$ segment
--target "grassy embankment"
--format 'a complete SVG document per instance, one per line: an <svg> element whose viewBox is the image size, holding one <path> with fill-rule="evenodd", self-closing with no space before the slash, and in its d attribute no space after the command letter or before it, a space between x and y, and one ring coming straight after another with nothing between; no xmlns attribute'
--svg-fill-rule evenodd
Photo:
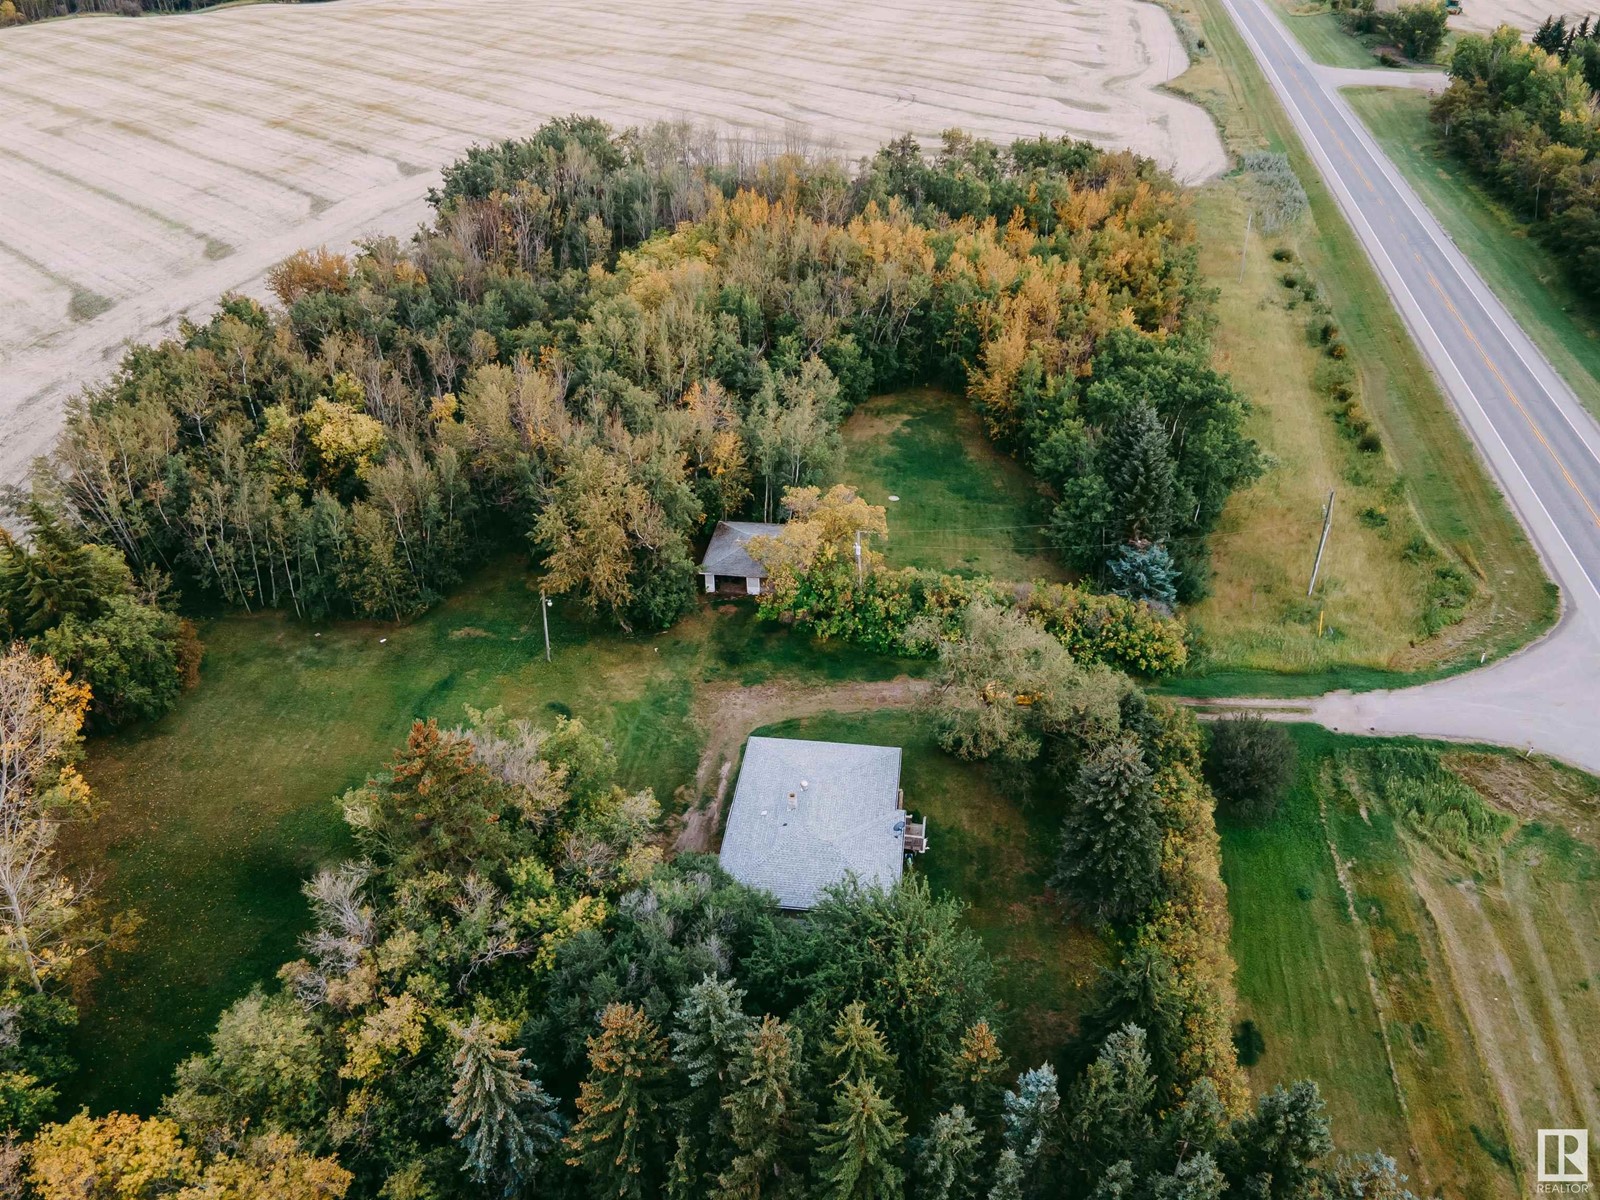
<svg viewBox="0 0 1600 1200"><path fill-rule="evenodd" d="M1535 238L1520 216L1489 195L1438 142L1428 118L1429 98L1421 93L1391 89L1349 89L1344 94L1389 157L1465 255L1590 411L1600 417L1600 314L1570 287L1554 254Z"/></svg>
<svg viewBox="0 0 1600 1200"><path fill-rule="evenodd" d="M1395 800L1397 777L1410 795L1436 798L1450 790L1412 763L1386 756L1398 743L1341 737L1307 726L1294 730L1301 754L1297 786L1279 816L1259 829L1222 823L1224 870L1232 909L1241 1014L1261 1028L1266 1050L1250 1073L1257 1087L1307 1075L1319 1080L1345 1147L1381 1146L1398 1157L1420 1195L1515 1197L1530 1178L1536 1128L1596 1123L1600 1051L1600 908L1593 885L1600 876L1600 784L1561 767L1491 751L1441 750L1443 764L1512 818L1461 855L1425 834Z"/></svg>
<svg viewBox="0 0 1600 1200"><path fill-rule="evenodd" d="M1204 38L1206 50L1173 86L1213 112L1231 151L1264 148L1286 152L1306 188L1311 209L1292 231L1246 240L1246 182L1235 175L1203 188L1196 205L1205 277L1218 294L1218 361L1257 407L1250 430L1279 465L1251 490L1233 498L1215 535L1215 594L1189 614L1200 638L1195 674L1181 683L1192 694L1311 693L1342 686L1383 687L1462 669L1521 646L1550 626L1556 611L1556 591L1397 315L1380 282L1219 0L1174 0L1172 5ZM1290 267L1315 281L1330 307L1359 378L1360 403L1381 434L1382 453L1363 453L1341 431L1332 406L1311 383L1319 353L1306 332L1308 315L1281 282ZM1448 563L1470 573L1478 592L1462 621L1429 638L1424 630L1434 571ZM1328 489L1336 488L1335 521L1316 604L1306 604L1305 590ZM1442 557L1434 561L1410 551L1412 528L1423 532ZM1294 252L1293 264L1274 262L1270 252L1281 245ZM1239 282L1240 245L1245 251L1245 280Z"/></svg>
<svg viewBox="0 0 1600 1200"><path fill-rule="evenodd" d="M459 723L468 704L546 722L570 711L612 740L627 784L653 787L670 813L700 800L678 792L692 781L704 737L694 702L709 687L777 681L808 686L918 672L919 664L816 642L757 620L750 602L702 608L664 635L630 637L584 624L570 601L558 601L550 616L555 660L545 664L537 601L524 563L508 560L484 571L438 608L409 626L349 622L315 627L273 614L225 617L205 624L207 651L200 687L155 725L90 743L87 771L101 805L93 822L68 832L67 853L99 875L98 891L110 911L137 910L145 920L130 950L100 956L101 974L82 988L83 1022L75 1043L84 1068L69 1090L69 1102L148 1111L167 1087L174 1063L201 1044L221 1009L292 957L307 914L299 886L308 875L348 847L334 798L381 766L416 717ZM893 486L905 494L893 511L954 531L1033 524L1032 492L1016 465L995 454L960 407L920 395L877 400L863 410L868 421L904 414L878 441L860 422L845 431L851 462L866 489ZM1018 556L1005 535L983 542L985 569L1047 574L1048 563ZM893 537L886 550L914 562L944 546ZM975 538L943 564L961 568ZM900 475L892 460L903 455L910 463Z"/></svg>
<svg viewBox="0 0 1600 1200"><path fill-rule="evenodd" d="M757 731L764 735L900 746L906 808L929 821L930 850L916 863L936 892L954 894L969 904L967 919L998 963L996 993L1007 1009L1003 1040L1009 1056L1018 1068L1048 1060L1067 1043L1105 957L1102 941L1089 930L1063 921L1061 909L1044 895L1059 827L1042 803L1025 808L996 788L985 765L957 761L940 750L925 715L914 711L865 714L831 714L773 725Z"/></svg>

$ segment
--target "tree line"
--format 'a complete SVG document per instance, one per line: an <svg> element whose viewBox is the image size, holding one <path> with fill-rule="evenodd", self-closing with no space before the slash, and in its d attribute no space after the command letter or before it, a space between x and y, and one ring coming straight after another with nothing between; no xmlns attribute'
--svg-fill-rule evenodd
<svg viewBox="0 0 1600 1200"><path fill-rule="evenodd" d="M151 13L176 13L196 11L224 2L224 0L0 0L0 27L78 14L100 14L130 17ZM280 0L280 2L300 2L300 0Z"/></svg>
<svg viewBox="0 0 1600 1200"><path fill-rule="evenodd" d="M541 730L490 711L453 730L418 721L385 769L339 799L355 853L306 884L314 919L297 959L222 1015L206 1050L183 1063L158 1114L12 1118L12 1128L32 1135L0 1151L0 1187L31 1200L251 1197L803 1197L940 1200L1082 1198L1407 1197L1392 1159L1336 1154L1316 1085L1302 1082L1250 1098L1226 1042L1224 941L1195 953L1182 911L1205 907L1226 936L1208 795L1197 777L1195 723L1185 712L1145 698L1107 670L1076 668L1057 643L1015 616L975 607L941 670L952 692L995 677L1050 697L1033 707L949 705L950 745L1031 771L1065 810L1062 886L1120 932L1121 953L1072 1047L1057 1060L1012 1064L1003 1049L1005 1016L991 990L993 967L955 900L936 897L917 874L890 891L840 884L803 921L777 915L772 898L741 886L702 855L659 861L653 796L620 788L610 748L575 720ZM1085 852L1130 821L1154 830L1167 851Z"/></svg>
<svg viewBox="0 0 1600 1200"><path fill-rule="evenodd" d="M851 174L835 162L757 157L684 125L618 133L591 119L551 122L530 139L471 150L431 195L436 219L407 246L378 239L353 256L302 251L271 273L277 308L235 296L170 342L130 349L114 379L78 398L40 486L65 524L122 553L134 573L163 572L184 595L305 614L404 617L430 606L491 548L521 544L540 562L544 585L627 627L666 627L692 602L694 543L722 516L776 516L783 489L822 480L834 465L841 419L869 393L925 381L968 391L997 441L1031 465L1051 500L1051 536L1074 567L1110 582L1110 564L1129 553L1157 557L1157 592L1189 600L1205 588L1205 539L1228 495L1259 472L1259 454L1239 430L1246 404L1211 367L1187 199L1149 161L1059 138L999 146L951 132L931 162L910 138L889 145Z"/></svg>
<svg viewBox="0 0 1600 1200"><path fill-rule="evenodd" d="M1600 295L1600 169L1593 160L1600 145L1600 119L1590 73L1600 71L1600 57L1585 21L1579 32L1547 21L1532 44L1524 44L1516 30L1503 26L1490 35L1463 35L1452 52L1450 86L1432 103L1432 122L1445 143L1478 178L1506 200L1520 219L1554 252L1575 289L1591 300Z"/></svg>

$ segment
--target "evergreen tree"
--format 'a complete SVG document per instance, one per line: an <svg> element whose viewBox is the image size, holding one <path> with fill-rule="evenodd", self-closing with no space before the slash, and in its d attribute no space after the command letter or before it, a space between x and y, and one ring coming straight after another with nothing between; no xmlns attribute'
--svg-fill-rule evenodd
<svg viewBox="0 0 1600 1200"><path fill-rule="evenodd" d="M982 1136L976 1124L959 1104L935 1118L925 1135L916 1141L914 1154L919 1200L965 1200L975 1194L978 1182L977 1170L982 1149Z"/></svg>
<svg viewBox="0 0 1600 1200"><path fill-rule="evenodd" d="M1145 601L1170 607L1176 603L1178 572L1167 549L1160 543L1133 542L1123 545L1106 565L1107 581L1113 593L1138 601Z"/></svg>
<svg viewBox="0 0 1600 1200"><path fill-rule="evenodd" d="M1160 542L1169 536L1173 528L1176 479L1166 431L1154 407L1140 399L1124 412L1111 431L1103 450L1103 470L1107 485L1116 540Z"/></svg>
<svg viewBox="0 0 1600 1200"><path fill-rule="evenodd" d="M883 1035L877 1023L867 1017L865 1005L858 1000L846 1006L831 1029L829 1040L824 1043L824 1060L834 1086L871 1079L887 1090L894 1091L897 1072Z"/></svg>
<svg viewBox="0 0 1600 1200"><path fill-rule="evenodd" d="M997 1130L1005 1087L1004 1080L1010 1066L987 1019L970 1025L962 1036L958 1051L947 1068L948 1080L943 1091L950 1104L961 1106L976 1123L983 1134Z"/></svg>
<svg viewBox="0 0 1600 1200"><path fill-rule="evenodd" d="M1151 1191L1152 1200L1219 1200L1228 1186L1210 1153L1201 1153L1179 1164L1172 1174L1157 1178Z"/></svg>
<svg viewBox="0 0 1600 1200"><path fill-rule="evenodd" d="M1161 833L1156 821L1150 768L1136 739L1126 736L1095 749L1082 763L1074 796L1063 823L1060 850L1052 883L1066 891L1097 919L1110 922L1132 920L1154 900L1159 884Z"/></svg>
<svg viewBox="0 0 1600 1200"><path fill-rule="evenodd" d="M1008 1148L1003 1150L997 1162L993 1184L988 1194L988 1200L1023 1200L1024 1170L1019 1156L1015 1150Z"/></svg>
<svg viewBox="0 0 1600 1200"><path fill-rule="evenodd" d="M820 1128L816 1175L821 1186L819 1194L829 1200L894 1200L903 1194L904 1175L899 1162L899 1150L905 1138L904 1119L871 1079L848 1080L836 1091L831 1120Z"/></svg>
<svg viewBox="0 0 1600 1200"><path fill-rule="evenodd" d="M560 1142L561 1128L554 1101L537 1082L526 1077L521 1051L502 1047L492 1026L475 1017L468 1026L452 1028L459 1044L452 1066L455 1076L445 1121L467 1152L464 1168L480 1186L496 1180L504 1197L516 1195L535 1179L543 1156Z"/></svg>
<svg viewBox="0 0 1600 1200"><path fill-rule="evenodd" d="M1053 1067L1047 1063L1022 1073L1018 1078L1016 1088L1004 1095L1004 1147L1015 1154L1019 1167L1021 1194L1031 1197L1042 1195L1053 1177L1059 1157L1060 1100L1057 1076Z"/></svg>
<svg viewBox="0 0 1600 1200"><path fill-rule="evenodd" d="M674 1105L679 1137L671 1174L671 1192L688 1197L705 1195L714 1177L727 1160L729 1147L728 1121L722 1105L737 1072L737 1060L744 1051L755 1022L742 1009L744 992L732 981L707 976L690 989L676 1011L676 1025L671 1036L673 1060L686 1076L690 1090Z"/></svg>
<svg viewBox="0 0 1600 1200"><path fill-rule="evenodd" d="M1147 1159L1152 1149L1151 1113L1156 1086L1150 1071L1143 1030L1129 1025L1107 1037L1097 1057L1073 1088L1068 1125L1068 1158L1086 1185L1100 1178L1117 1161L1131 1157Z"/></svg>
<svg viewBox="0 0 1600 1200"><path fill-rule="evenodd" d="M745 993L730 979L719 979L708 976L689 990L676 1012L676 1024L671 1036L673 1060L684 1072L691 1087L698 1088L711 1084L719 1087L725 1083L754 1026L753 1019L743 1011L742 1004Z"/></svg>
<svg viewBox="0 0 1600 1200"><path fill-rule="evenodd" d="M1400 1172L1395 1159L1378 1151L1369 1155L1342 1156L1329 1168L1322 1172L1321 1187L1328 1200L1419 1200L1405 1185L1408 1177Z"/></svg>
<svg viewBox="0 0 1600 1200"><path fill-rule="evenodd" d="M1258 1099L1256 1112L1236 1122L1221 1158L1224 1171L1235 1191L1265 1200L1294 1200L1306 1194L1317 1174L1313 1162L1333 1149L1324 1103L1316 1083L1302 1079L1287 1089L1280 1085Z"/></svg>
<svg viewBox="0 0 1600 1200"><path fill-rule="evenodd" d="M1138 1187L1134 1172L1133 1164L1127 1160L1119 1160L1099 1179L1090 1195L1090 1200L1133 1200L1138 1193Z"/></svg>
<svg viewBox="0 0 1600 1200"><path fill-rule="evenodd" d="M1228 1118L1211 1078L1203 1077L1194 1086L1181 1106L1169 1116L1162 1130L1162 1138L1169 1160L1180 1164L1197 1154L1214 1155L1228 1129Z"/></svg>
<svg viewBox="0 0 1600 1200"><path fill-rule="evenodd" d="M800 1139L810 1112L800 1092L801 1044L799 1032L769 1014L747 1038L746 1046L735 1069L735 1087L723 1102L734 1151L733 1160L717 1181L716 1197L750 1200L794 1195L800 1179Z"/></svg>
<svg viewBox="0 0 1600 1200"><path fill-rule="evenodd" d="M1006 1147L1016 1152L1020 1160L1026 1165L1046 1154L1053 1143L1060 1104L1057 1078L1053 1067L1046 1063L1022 1073L1018 1078L1016 1090L1006 1093L1004 1100L1004 1135Z"/></svg>
<svg viewBox="0 0 1600 1200"><path fill-rule="evenodd" d="M593 1196L631 1200L657 1195L662 1170L657 1157L662 1120L663 1092L668 1069L667 1046L655 1024L636 1005L613 1003L602 1013L600 1033L589 1041L590 1072L577 1099L579 1119L565 1142L571 1152L567 1165L582 1168Z"/></svg>

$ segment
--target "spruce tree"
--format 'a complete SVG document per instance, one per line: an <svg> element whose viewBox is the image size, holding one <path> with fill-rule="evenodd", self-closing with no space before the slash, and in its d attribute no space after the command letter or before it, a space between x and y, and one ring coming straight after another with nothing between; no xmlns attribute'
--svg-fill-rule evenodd
<svg viewBox="0 0 1600 1200"><path fill-rule="evenodd" d="M1287 1089L1280 1085L1258 1099L1256 1112L1234 1124L1229 1140L1219 1157L1234 1192L1274 1200L1289 1200L1305 1195L1318 1175L1313 1162L1333 1149L1324 1103L1316 1083L1302 1079Z"/></svg>
<svg viewBox="0 0 1600 1200"><path fill-rule="evenodd" d="M1179 1164L1172 1174L1156 1178L1150 1191L1152 1200L1220 1200L1228 1186L1210 1153L1201 1153Z"/></svg>
<svg viewBox="0 0 1600 1200"><path fill-rule="evenodd" d="M832 1109L832 1119L821 1127L817 1155L818 1194L828 1200L895 1200L903 1194L904 1174L899 1161L901 1146L905 1138L904 1119L871 1079L848 1080L838 1087Z"/></svg>
<svg viewBox="0 0 1600 1200"><path fill-rule="evenodd" d="M1015 1151L1025 1165L1038 1158L1052 1144L1060 1105L1057 1077L1053 1067L1047 1063L1021 1073L1015 1089L1004 1096L1004 1134L1006 1147Z"/></svg>
<svg viewBox="0 0 1600 1200"><path fill-rule="evenodd" d="M741 1008L745 993L732 981L707 976L690 989L676 1011L674 1028L671 1037L673 1061L685 1074L692 1089L710 1085L719 1088L725 1083L754 1026L753 1019Z"/></svg>
<svg viewBox="0 0 1600 1200"><path fill-rule="evenodd" d="M1107 581L1112 592L1136 601L1144 601L1170 607L1176 603L1178 572L1167 549L1160 543L1134 542L1123 545L1106 565Z"/></svg>
<svg viewBox="0 0 1600 1200"><path fill-rule="evenodd" d="M982 1148L982 1136L976 1124L958 1103L949 1111L935 1117L926 1134L915 1141L913 1158L918 1185L917 1194L920 1200L967 1200L975 1194L978 1181L978 1169Z"/></svg>
<svg viewBox="0 0 1600 1200"><path fill-rule="evenodd" d="M594 1196L631 1200L657 1195L663 1173L659 1159L663 1096L669 1065L667 1046L657 1027L638 1006L614 1002L602 1012L600 1033L588 1041L590 1073L581 1086L577 1104L579 1119L566 1140L570 1153L568 1165L581 1168Z"/></svg>
<svg viewBox="0 0 1600 1200"><path fill-rule="evenodd" d="M1098 920L1116 923L1133 919L1155 899L1159 884L1161 833L1156 821L1151 771L1136 738L1125 736L1094 750L1084 761L1063 827L1057 865L1051 884L1061 887Z"/></svg>
<svg viewBox="0 0 1600 1200"><path fill-rule="evenodd" d="M947 1068L947 1083L942 1090L946 1099L954 1105L960 1105L977 1124L981 1133L991 1133L997 1130L1009 1064L988 1021L979 1020L968 1027L962 1036L958 1051Z"/></svg>
<svg viewBox="0 0 1600 1200"><path fill-rule="evenodd" d="M993 1184L988 1194L988 1200L1023 1200L1024 1194L1023 1190L1024 1172L1020 1157L1015 1150L1008 1148L1003 1150L997 1162Z"/></svg>
<svg viewBox="0 0 1600 1200"><path fill-rule="evenodd" d="M1155 408L1142 399L1131 406L1116 423L1104 446L1102 460L1117 541L1163 541L1172 533L1177 482L1167 433Z"/></svg>
<svg viewBox="0 0 1600 1200"><path fill-rule="evenodd" d="M453 1061L454 1083L446 1111L447 1124L466 1150L464 1168L477 1184L499 1183L502 1196L512 1196L522 1190L535 1179L543 1158L561 1139L561 1123L554 1102L537 1081L527 1078L521 1050L504 1049L492 1026L475 1017L467 1027L453 1026L459 1045Z"/></svg>
<svg viewBox="0 0 1600 1200"><path fill-rule="evenodd" d="M801 1177L801 1133L808 1123L809 1109L800 1091L801 1041L799 1032L769 1014L747 1038L746 1046L735 1069L733 1088L723 1103L733 1148L733 1159L718 1178L715 1197L755 1200L795 1194Z"/></svg>
<svg viewBox="0 0 1600 1200"><path fill-rule="evenodd" d="M865 1004L856 1000L842 1010L824 1045L824 1061L834 1085L871 1079L888 1091L894 1088L898 1073L881 1029L866 1015Z"/></svg>
<svg viewBox="0 0 1600 1200"><path fill-rule="evenodd" d="M1069 1161L1086 1185L1100 1179L1110 1167L1124 1158L1147 1159L1152 1151L1151 1113L1157 1086L1151 1074L1143 1030L1129 1024L1110 1035L1073 1090L1067 1127Z"/></svg>
<svg viewBox="0 0 1600 1200"><path fill-rule="evenodd" d="M707 977L690 989L677 1009L671 1040L673 1061L684 1074L690 1089L673 1105L678 1144L670 1174L669 1195L687 1197L704 1197L717 1173L725 1166L730 1153L729 1131L722 1101L732 1086L739 1057L744 1051L755 1022L742 1009L744 993L733 981Z"/></svg>

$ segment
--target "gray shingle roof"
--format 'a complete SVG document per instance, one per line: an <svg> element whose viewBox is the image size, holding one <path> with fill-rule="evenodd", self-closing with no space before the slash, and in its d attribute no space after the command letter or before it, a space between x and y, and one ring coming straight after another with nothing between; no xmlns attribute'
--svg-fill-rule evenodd
<svg viewBox="0 0 1600 1200"><path fill-rule="evenodd" d="M792 739L752 737L748 740L723 839L720 860L724 869L745 884L772 892L786 910L813 908L823 889L853 874L860 883L891 887L902 877L905 816L898 803L901 756L900 748Z"/></svg>
<svg viewBox="0 0 1600 1200"><path fill-rule="evenodd" d="M766 572L746 551L745 545L750 538L758 536L776 536L783 530L783 525L771 523L719 521L717 525L701 565L702 573L749 578L765 578Z"/></svg>

